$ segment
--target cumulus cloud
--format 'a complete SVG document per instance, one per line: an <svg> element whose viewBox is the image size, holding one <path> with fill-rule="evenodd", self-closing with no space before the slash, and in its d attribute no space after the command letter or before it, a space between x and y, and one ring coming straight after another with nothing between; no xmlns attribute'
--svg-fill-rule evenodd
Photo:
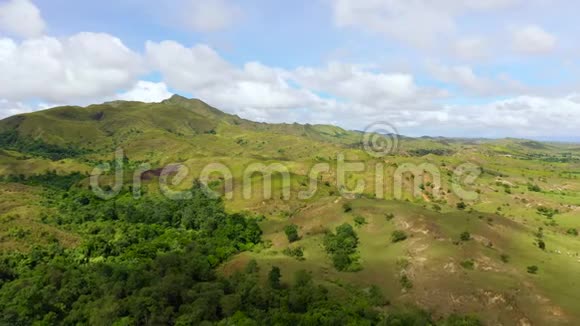
<svg viewBox="0 0 580 326"><path fill-rule="evenodd" d="M447 106L444 110L450 113L451 119L447 122L451 125L456 125L461 122L463 126L472 130L475 134L484 135L530 137L548 136L553 137L577 136L577 127L580 123L580 98L578 94L574 93L560 97L547 97L524 95L485 104L465 107Z"/></svg>
<svg viewBox="0 0 580 326"><path fill-rule="evenodd" d="M96 98L114 94L117 90L129 87L136 81L136 77L142 72L141 57L129 49L117 38L107 34L97 33L81 33L62 39L47 36L38 38L29 39L19 42L6 38L0 40L0 98L11 100L39 99L45 101L63 103L85 98Z"/></svg>
<svg viewBox="0 0 580 326"><path fill-rule="evenodd" d="M286 73L284 70L268 67L256 62L246 63L243 68L238 68L225 61L219 54L206 45L197 45L189 49L174 41L165 41L160 43L148 42L146 46L147 58L153 68L161 72L165 81L170 87L191 93L219 107L232 110L254 110L258 109L271 110L294 107L304 107L316 101L317 97L312 93L302 89L295 88L288 84L284 77Z"/></svg>
<svg viewBox="0 0 580 326"><path fill-rule="evenodd" d="M520 94L528 90L527 88L519 82L504 74L502 74L494 78L483 77L476 74L471 66L465 65L449 66L437 64L430 64L428 67L429 72L437 79L441 81L458 87L463 91L471 95L484 96L495 96Z"/></svg>
<svg viewBox="0 0 580 326"><path fill-rule="evenodd" d="M138 81L132 88L127 91L117 95L116 98L120 100L131 101L137 101L149 103L160 102L174 95L168 89L166 84L162 82Z"/></svg>
<svg viewBox="0 0 580 326"><path fill-rule="evenodd" d="M33 3L28 0L10 0L0 4L0 35L4 33L13 36L27 38L41 36L46 26L46 24L42 18L39 10Z"/></svg>
<svg viewBox="0 0 580 326"><path fill-rule="evenodd" d="M333 116L342 115L341 122L347 122L354 127L351 115L356 113L359 122L366 118L374 119L378 116L396 111L424 109L434 109L429 100L441 96L439 91L421 88L416 84L413 76L409 74L376 72L364 66L334 62L324 67L302 67L292 70L270 67L257 62L248 62L241 67L237 67L224 60L217 52L205 45L197 45L189 48L172 41L159 42L148 42L146 47L148 60L156 71L160 72L164 80L170 87L187 92L206 101L215 106L248 118L266 121L288 121L331 122L337 120Z"/></svg>
<svg viewBox="0 0 580 326"><path fill-rule="evenodd" d="M513 47L515 51L526 54L543 54L551 52L555 47L558 39L553 35L547 32L539 26L535 25L528 25L512 30Z"/></svg>

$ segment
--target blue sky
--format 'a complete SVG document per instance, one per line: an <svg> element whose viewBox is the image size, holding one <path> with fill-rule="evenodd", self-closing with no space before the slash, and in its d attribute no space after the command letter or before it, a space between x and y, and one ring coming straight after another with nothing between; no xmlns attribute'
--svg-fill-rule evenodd
<svg viewBox="0 0 580 326"><path fill-rule="evenodd" d="M162 2L149 0L85 1L61 0L0 0L0 91L0 117L65 104L83 105L117 99L156 102L176 93L201 99L225 111L255 120L275 122L330 123L351 129L362 129L378 121L388 122L406 135L512 137L564 140L580 138L579 41L580 26L575 16L580 6L573 1L521 0L302 0L289 2L258 0L170 0Z"/></svg>

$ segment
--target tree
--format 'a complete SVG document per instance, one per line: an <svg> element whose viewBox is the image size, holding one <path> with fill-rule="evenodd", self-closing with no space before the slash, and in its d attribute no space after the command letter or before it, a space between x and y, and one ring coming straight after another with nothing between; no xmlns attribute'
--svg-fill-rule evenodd
<svg viewBox="0 0 580 326"><path fill-rule="evenodd" d="M298 234L298 226L294 224L291 224L284 227L284 231L286 235L289 242L291 243L296 241L300 239L299 235Z"/></svg>
<svg viewBox="0 0 580 326"><path fill-rule="evenodd" d="M278 289L281 288L280 277L281 279L281 272L279 267L275 266L273 266L268 276L268 283L270 287L274 289Z"/></svg>
<svg viewBox="0 0 580 326"><path fill-rule="evenodd" d="M337 270L342 271L348 270L357 260L354 256L358 243L358 238L356 233L350 224L344 223L336 228L336 233L329 232L325 236L323 243L327 252L331 257L334 265Z"/></svg>

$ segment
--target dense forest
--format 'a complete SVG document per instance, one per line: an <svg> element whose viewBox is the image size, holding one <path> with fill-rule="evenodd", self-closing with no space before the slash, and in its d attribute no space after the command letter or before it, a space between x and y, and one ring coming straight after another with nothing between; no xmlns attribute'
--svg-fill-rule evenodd
<svg viewBox="0 0 580 326"><path fill-rule="evenodd" d="M46 190L46 208L42 221L80 234L83 240L78 247L66 249L56 239L48 246L38 246L26 253L5 253L0 259L0 325L197 325L201 324L244 325L480 325L475 318L454 316L435 322L428 313L413 309L396 312L388 308L388 301L376 286L366 290L352 290L347 297L336 296L314 281L308 272L299 270L288 284L281 281L284 271L275 266L269 271L267 280L260 280L257 261L250 261L245 269L227 277L216 272L216 267L235 254L261 245L261 231L256 217L227 213L221 200L209 197L199 183L192 186L192 199L178 201L151 194L135 200L128 190L113 200L103 201L78 185L66 188L79 178L78 174L63 176L49 174L21 180L13 176L9 180L43 185ZM340 229L336 235L329 235L329 247L339 246ZM337 249L336 254L341 255L343 251Z"/></svg>

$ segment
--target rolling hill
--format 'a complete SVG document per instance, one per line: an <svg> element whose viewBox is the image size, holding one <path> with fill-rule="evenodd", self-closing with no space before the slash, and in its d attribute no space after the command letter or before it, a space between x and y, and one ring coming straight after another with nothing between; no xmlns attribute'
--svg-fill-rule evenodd
<svg viewBox="0 0 580 326"><path fill-rule="evenodd" d="M90 191L89 177L98 165L114 161L116 151L122 149L123 189L134 192L135 180L142 182L145 196L165 193L160 184L162 169L169 164L179 164L186 172L171 186L175 191L189 188L209 164L220 164L228 173L209 172L207 186L224 196L225 209L230 215L242 211L259 218L263 243L226 258L217 266L220 275L231 276L255 259L259 268L258 277L266 283L273 265L283 269L282 281L290 283L292 273L306 269L316 283L326 286L335 297L345 296L355 288L365 289L377 286L389 302L381 307L386 311L413 306L429 311L437 320L454 314L475 315L488 325L574 325L580 323L580 281L580 237L580 155L578 145L540 142L521 139L459 139L435 137L414 138L398 136L397 149L379 158L365 150L363 132L325 125L277 124L258 123L222 112L198 100L175 96L160 103L112 102L84 107L62 107L14 116L0 121L0 220L0 250L27 253L56 241L66 248L78 248L89 231L54 221L59 200L66 201L61 192L71 189ZM339 237L343 223L351 225L358 239L352 254L332 249L332 236ZM283 173L272 173L270 184L262 173L247 173L249 166L278 164L289 173L288 184ZM458 169L468 163L476 168L477 176L466 182ZM362 166L341 177L341 159ZM100 181L113 187L114 172L104 172ZM294 225L298 235L291 243L286 230ZM456 188L457 183L476 197L467 199ZM310 174L316 164L327 164L328 170ZM335 256L349 261L341 271ZM406 166L420 169L419 173L399 169ZM272 196L262 194L271 184ZM309 187L316 182L316 192Z"/></svg>

